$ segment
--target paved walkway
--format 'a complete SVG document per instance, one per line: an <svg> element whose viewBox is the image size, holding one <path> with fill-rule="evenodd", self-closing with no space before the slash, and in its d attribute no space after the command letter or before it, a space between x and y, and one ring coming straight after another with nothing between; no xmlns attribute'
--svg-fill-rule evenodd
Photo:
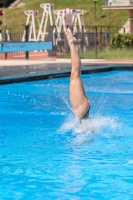
<svg viewBox="0 0 133 200"><path fill-rule="evenodd" d="M66 59L46 58L48 59L40 60L1 60L0 63L0 84L10 83L15 82L28 81L38 79L42 79L55 76L64 76L70 74L71 68L71 61L70 59ZM82 66L82 71L86 73L86 72L91 71L89 72L100 71L106 71L112 69L112 67L118 68L122 68L133 69L133 60L111 60L83 59L82 62L83 68Z"/></svg>
<svg viewBox="0 0 133 200"><path fill-rule="evenodd" d="M53 58L47 57L49 58L38 60L40 59L32 60L25 60L27 59L23 60L1 60L0 62L0 66L14 66L31 65L47 64L49 63L53 64L56 63L69 63L72 61L69 59L63 59ZM81 59L82 63L85 64L91 65L96 64L133 64L133 60L108 60L100 59L102 60L98 59Z"/></svg>

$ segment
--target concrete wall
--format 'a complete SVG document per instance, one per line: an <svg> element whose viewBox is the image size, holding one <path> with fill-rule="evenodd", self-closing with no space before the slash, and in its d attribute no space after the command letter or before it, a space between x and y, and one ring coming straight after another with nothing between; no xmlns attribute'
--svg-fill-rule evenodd
<svg viewBox="0 0 133 200"><path fill-rule="evenodd" d="M109 5L114 6L132 6L133 4L133 0L108 0L107 5L108 5L111 6Z"/></svg>

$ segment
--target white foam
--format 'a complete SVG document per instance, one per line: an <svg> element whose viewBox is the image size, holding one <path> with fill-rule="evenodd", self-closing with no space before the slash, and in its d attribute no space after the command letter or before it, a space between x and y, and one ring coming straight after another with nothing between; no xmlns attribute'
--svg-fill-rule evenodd
<svg viewBox="0 0 133 200"><path fill-rule="evenodd" d="M128 164L133 164L133 160L130 160L129 159Z"/></svg>
<svg viewBox="0 0 133 200"><path fill-rule="evenodd" d="M98 134L103 133L105 129L109 131L109 130L113 130L114 131L118 125L117 121L115 118L111 117L96 116L90 119L82 120L81 124L78 119L71 117L70 117L67 119L66 120L59 129L58 132L60 134L65 134L69 131L72 137L72 143L74 143L76 145L80 145L86 142L88 142L92 140L96 134ZM108 138L108 135L107 136Z"/></svg>

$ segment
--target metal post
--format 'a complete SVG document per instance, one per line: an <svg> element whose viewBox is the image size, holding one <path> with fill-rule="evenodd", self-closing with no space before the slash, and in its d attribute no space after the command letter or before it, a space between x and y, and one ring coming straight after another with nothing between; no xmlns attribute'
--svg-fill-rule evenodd
<svg viewBox="0 0 133 200"><path fill-rule="evenodd" d="M109 0L110 11L109 14L109 26L111 26L111 12L112 0Z"/></svg>
<svg viewBox="0 0 133 200"><path fill-rule="evenodd" d="M96 23L96 4L97 0L93 0L94 2L94 20Z"/></svg>
<svg viewBox="0 0 133 200"><path fill-rule="evenodd" d="M111 27L108 27L108 31L107 40L108 44L109 44L111 33Z"/></svg>
<svg viewBox="0 0 133 200"><path fill-rule="evenodd" d="M7 42L7 32L6 34L7 27L5 25L5 42ZM8 53L6 51L5 53L5 59L9 58L8 57Z"/></svg>
<svg viewBox="0 0 133 200"><path fill-rule="evenodd" d="M82 48L82 51L84 51L85 42L84 39L84 27L82 25L82 34L81 32L82 36L81 35L82 39L82 46L81 44Z"/></svg>
<svg viewBox="0 0 133 200"><path fill-rule="evenodd" d="M100 27L100 45L102 45L102 27Z"/></svg>
<svg viewBox="0 0 133 200"><path fill-rule="evenodd" d="M95 27L95 57L97 60L97 27Z"/></svg>
<svg viewBox="0 0 133 200"><path fill-rule="evenodd" d="M108 5L108 0L105 0L105 5Z"/></svg>
<svg viewBox="0 0 133 200"><path fill-rule="evenodd" d="M116 33L118 33L119 32L118 25L116 28Z"/></svg>
<svg viewBox="0 0 133 200"><path fill-rule="evenodd" d="M28 42L29 40L29 25L25 25L25 41ZM27 60L29 57L29 52L27 51L25 52L26 58Z"/></svg>
<svg viewBox="0 0 133 200"><path fill-rule="evenodd" d="M49 26L48 29L48 41L52 42L52 50L50 50L49 49L48 54L51 58L54 54L53 51L53 26ZM54 34L55 34L55 33L54 32ZM55 38L55 35L54 36Z"/></svg>

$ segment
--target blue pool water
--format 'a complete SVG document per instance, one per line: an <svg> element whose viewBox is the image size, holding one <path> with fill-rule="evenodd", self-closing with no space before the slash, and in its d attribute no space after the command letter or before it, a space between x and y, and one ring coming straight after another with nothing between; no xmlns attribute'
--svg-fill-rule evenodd
<svg viewBox="0 0 133 200"><path fill-rule="evenodd" d="M45 200L70 200L105 200L109 199L126 200L133 199L133 193L132 189L133 183L133 71L112 71L88 75L83 75L83 80L86 92L91 102L90 120L84 120L80 126L73 117L70 106L69 100L69 78L63 78L32 82L7 85L0 86L0 181L0 199L19 200Z"/></svg>

